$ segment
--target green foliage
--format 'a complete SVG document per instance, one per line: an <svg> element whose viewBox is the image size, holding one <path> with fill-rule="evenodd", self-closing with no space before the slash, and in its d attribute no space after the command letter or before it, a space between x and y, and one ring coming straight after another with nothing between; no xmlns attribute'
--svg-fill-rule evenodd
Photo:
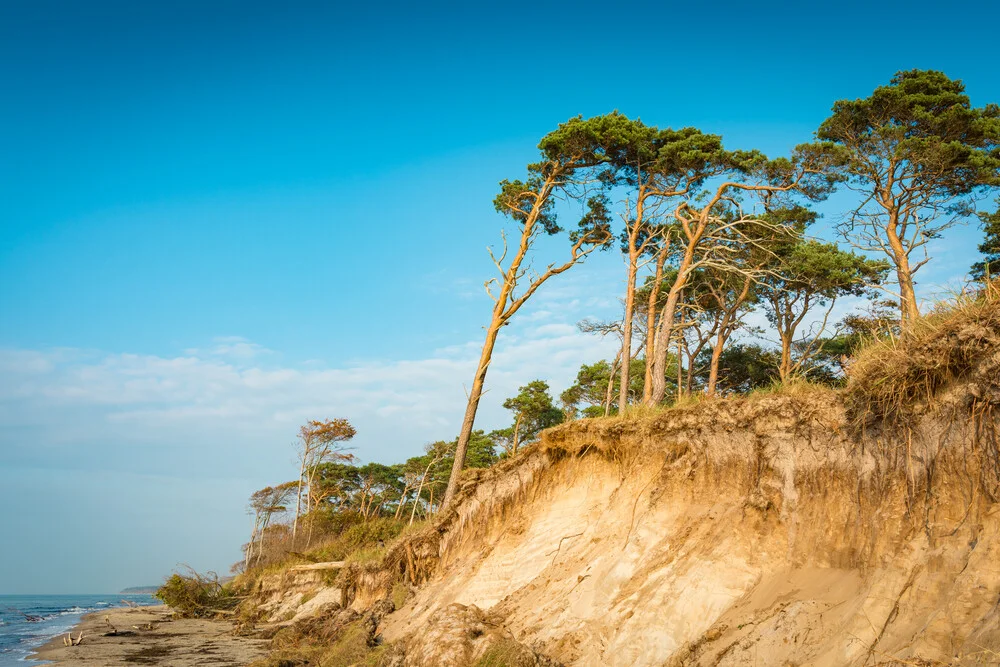
<svg viewBox="0 0 1000 667"><path fill-rule="evenodd" d="M840 227L841 233L859 248L884 253L892 260L899 286L901 312L907 325L919 316L912 275L928 261L912 254L957 222L964 220L974 212L974 200L989 188L1000 186L1000 107L993 103L981 108L972 107L961 81L949 79L944 73L930 70L899 71L886 86L879 86L868 98L835 102L832 115L818 129L817 136L825 141L838 171L860 195L860 203Z"/></svg>
<svg viewBox="0 0 1000 667"><path fill-rule="evenodd" d="M326 499L327 504L333 504L340 509L359 512L365 518L377 515L381 510L394 508L401 500L403 487L401 466L389 466L379 463L374 462L359 466L336 463L325 463L317 466L314 484L314 496Z"/></svg>
<svg viewBox="0 0 1000 667"><path fill-rule="evenodd" d="M641 157L650 161L655 155L655 149L649 144L657 130L645 126L639 121L633 121L617 111L612 113L586 119L578 116L560 124L557 129L544 137L539 144L543 157L550 162L563 162L570 161L594 166L603 165L611 167L629 157L628 151L642 143L647 150Z"/></svg>
<svg viewBox="0 0 1000 667"><path fill-rule="evenodd" d="M466 457L466 468L487 468L494 464L498 459L497 455L494 448L494 441L482 430L474 430L471 436ZM454 451L457 444L457 437L456 440L449 444L449 456L446 460L450 462L454 459Z"/></svg>
<svg viewBox="0 0 1000 667"><path fill-rule="evenodd" d="M494 464L498 459L495 449L495 441L482 430L474 430L471 435L467 451L465 468L487 468ZM457 444L457 439L450 441L439 441L427 446L433 450L438 450L442 452L440 461L432 469L432 479L437 481L442 473L446 481L452 465Z"/></svg>
<svg viewBox="0 0 1000 667"><path fill-rule="evenodd" d="M347 667L360 664L367 658L372 647L370 634L361 622L355 622L345 628L335 643L325 651L319 663L320 667Z"/></svg>
<svg viewBox="0 0 1000 667"><path fill-rule="evenodd" d="M337 533L308 552L316 561L330 561L343 560L353 553L365 550L378 549L397 537L407 525L407 520L390 517L382 517L365 522L360 520Z"/></svg>
<svg viewBox="0 0 1000 667"><path fill-rule="evenodd" d="M985 258L971 266L971 277L978 281L985 281L997 278L1000 274L1000 198L996 200L997 210L991 213L980 213L979 215L985 236L983 243L978 246L978 250Z"/></svg>
<svg viewBox="0 0 1000 667"><path fill-rule="evenodd" d="M607 395L608 384L611 377L611 365L606 359L590 364L583 364L578 372L577 381L560 395L560 400L565 408L565 412L573 416L595 417L604 415L604 405ZM645 360L640 358L631 360L629 383L629 404L635 404L641 401L645 374ZM616 367L615 377L613 381L612 402L609 414L617 414L617 406L614 399L619 395L620 383L620 376Z"/></svg>
<svg viewBox="0 0 1000 667"><path fill-rule="evenodd" d="M775 259L770 271L759 282L757 287L767 318L777 328L782 348L782 354L779 366L782 378L786 379L794 372L806 372L808 357L816 351L815 341L823 332L815 331L803 340L797 339L800 326L811 310L818 306L826 306L828 315L837 299L846 295L861 296L869 294L873 286L883 282L889 269L888 263L880 260L872 260L855 253L841 250L836 244L804 239L800 236L792 241L780 244L775 250ZM793 363L793 355L797 350L799 359Z"/></svg>
<svg viewBox="0 0 1000 667"><path fill-rule="evenodd" d="M606 360L601 360L595 363L582 365L577 375L577 382L567 389L560 395L560 399L566 407L575 410L582 406L602 406L605 400L608 380L611 374L611 364Z"/></svg>
<svg viewBox="0 0 1000 667"><path fill-rule="evenodd" d="M950 197L966 194L983 185L1000 185L1000 153L997 149L1000 138L1000 109L994 103L982 108L973 108L961 81L949 79L944 73L931 70L898 71L888 85L879 87L866 99L836 101L833 113L819 128L817 136L836 145L843 169L852 180L866 189L872 187L874 174L890 168L901 182L932 197Z"/></svg>
<svg viewBox="0 0 1000 667"><path fill-rule="evenodd" d="M499 443L505 451L512 452L520 445L533 442L541 431L561 423L564 418L563 412L555 406L549 392L549 385L541 380L535 380L521 387L517 395L504 401L503 407L513 412L514 424L508 428L495 431L488 436L495 443Z"/></svg>
<svg viewBox="0 0 1000 667"><path fill-rule="evenodd" d="M501 181L499 193L493 202L496 210L522 224L527 223L533 211L537 216L537 224L549 235L562 231L557 221L552 195L555 188L564 186L576 180L598 181L610 186L613 182L614 162L628 142L627 133L636 131L638 126L623 115L616 113L585 119L581 117L571 118L541 140L539 145L542 161L528 166L528 178ZM573 242L583 239L590 243L602 245L610 240L610 214L606 194L600 193L587 195L584 212L572 237Z"/></svg>
<svg viewBox="0 0 1000 667"><path fill-rule="evenodd" d="M513 219L522 224L527 221L540 194L544 188L542 179L535 177L526 181L505 179L500 182L500 191L494 200L494 207L496 211ZM563 229L558 225L554 211L554 202L549 196L539 212L538 223L546 233L551 235L559 232Z"/></svg>
<svg viewBox="0 0 1000 667"><path fill-rule="evenodd" d="M778 371L779 355L776 350L764 348L756 344L738 343L725 347L720 358L720 371L717 389L722 395L733 394L742 395L773 384L778 381Z"/></svg>
<svg viewBox="0 0 1000 667"><path fill-rule="evenodd" d="M777 265L773 267L774 273L763 277L763 288L771 303L781 302L799 305L791 311L797 315L814 303L849 295L864 296L873 285L883 282L889 269L888 263L882 260L871 260L857 253L841 250L836 244L799 238L796 242L785 244L777 249ZM786 299L779 298L781 294L788 295Z"/></svg>

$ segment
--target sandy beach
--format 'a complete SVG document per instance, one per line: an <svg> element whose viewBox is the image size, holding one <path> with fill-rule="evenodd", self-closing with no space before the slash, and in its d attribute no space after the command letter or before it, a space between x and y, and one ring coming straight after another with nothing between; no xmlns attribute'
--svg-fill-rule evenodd
<svg viewBox="0 0 1000 667"><path fill-rule="evenodd" d="M73 630L74 639L82 630L84 639L79 646L64 646L65 635L54 638L35 653L31 659L51 661L57 665L94 667L119 664L164 665L190 667L201 665L240 666L246 665L267 653L267 640L238 637L231 633L232 626L230 622L201 619L173 619L170 608L163 605L133 609L121 608L87 614ZM109 636L113 626L117 633Z"/></svg>

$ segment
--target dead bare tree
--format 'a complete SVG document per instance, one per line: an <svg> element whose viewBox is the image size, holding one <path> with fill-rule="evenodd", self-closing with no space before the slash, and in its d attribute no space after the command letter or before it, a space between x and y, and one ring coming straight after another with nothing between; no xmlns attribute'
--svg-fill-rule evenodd
<svg viewBox="0 0 1000 667"><path fill-rule="evenodd" d="M428 476L431 470L445 455L445 449L440 446L432 446L428 450L429 459L428 464L424 470L419 482L409 522L409 526L413 524L415 517L417 506L419 504L422 492Z"/></svg>
<svg viewBox="0 0 1000 667"><path fill-rule="evenodd" d="M251 495L248 507L254 518L252 533L246 548L244 564L245 571L253 561L255 553L259 556L260 551L259 542L263 540L264 534L272 516L286 511L288 502L291 496L298 489L298 482L287 482L273 487L269 486L255 492Z"/></svg>
<svg viewBox="0 0 1000 667"><path fill-rule="evenodd" d="M543 160L530 166L527 181L502 181L500 193L494 203L497 211L514 220L520 226L520 238L515 248L510 247L505 236L499 257L490 249L490 254L499 276L485 282L485 287L494 304L484 343L470 390L456 449L453 467L445 493L444 505L453 498L465 459L485 381L499 332L541 286L551 278L563 273L582 261L593 251L607 244L610 239L606 198L602 195L586 197L586 189L576 193L574 189L595 179L590 169L606 162L604 138L606 126L602 117L595 119L571 119L540 142ZM555 199L562 195L586 199L586 210L576 231L570 235L571 246L568 260L549 264L543 272L531 270L529 256L536 240L543 234L554 234L560 231L554 212Z"/></svg>
<svg viewBox="0 0 1000 667"><path fill-rule="evenodd" d="M622 340L623 322L615 321L600 321L585 319L577 323L577 328L583 333L595 333L602 337L612 334ZM618 374L618 369L622 359L623 346L617 352L611 363L606 393L603 403L604 416L608 416L613 402L614 382Z"/></svg>
<svg viewBox="0 0 1000 667"><path fill-rule="evenodd" d="M293 544L296 537L298 522L301 512L303 489L307 489L314 484L316 474L320 464L329 461L353 461L353 455L346 451L344 443L353 438L357 432L345 417L322 421L309 421L300 428L298 441L300 466L295 513L292 528ZM311 499L308 493L305 498L307 503L306 512L311 509Z"/></svg>

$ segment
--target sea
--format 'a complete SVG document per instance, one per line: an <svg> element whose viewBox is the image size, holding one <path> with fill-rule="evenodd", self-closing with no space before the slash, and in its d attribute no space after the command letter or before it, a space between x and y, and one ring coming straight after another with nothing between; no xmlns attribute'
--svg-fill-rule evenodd
<svg viewBox="0 0 1000 667"><path fill-rule="evenodd" d="M147 594L134 595L110 594L103 595L0 595L0 667L26 667L46 663L26 659L29 654L53 637L68 632L84 614L111 608L126 606L122 601L128 600L140 605L160 604L158 600Z"/></svg>

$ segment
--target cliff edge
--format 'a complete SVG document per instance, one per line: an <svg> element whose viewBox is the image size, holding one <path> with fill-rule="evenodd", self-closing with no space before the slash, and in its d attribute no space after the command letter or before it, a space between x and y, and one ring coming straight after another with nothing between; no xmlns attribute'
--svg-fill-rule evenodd
<svg viewBox="0 0 1000 667"><path fill-rule="evenodd" d="M513 459L465 476L456 502L428 529L397 541L380 563L342 573L343 604L363 612L405 585L411 591L372 621L373 635L392 647L380 657L382 664L413 665L868 665L995 664L1000 662L1000 457L997 434L1000 399L1000 307L995 300L937 317L906 338L873 345L855 364L847 389L837 391L800 384L739 399L708 400L666 410L572 422L543 433L542 441Z"/></svg>

